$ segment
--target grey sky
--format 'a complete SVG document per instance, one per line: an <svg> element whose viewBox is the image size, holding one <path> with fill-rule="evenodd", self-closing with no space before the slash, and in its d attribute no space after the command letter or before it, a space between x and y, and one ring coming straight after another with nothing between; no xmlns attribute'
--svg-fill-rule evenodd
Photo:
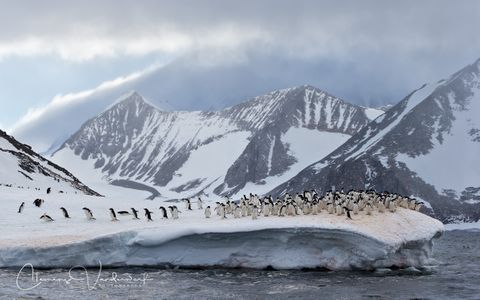
<svg viewBox="0 0 480 300"><path fill-rule="evenodd" d="M159 96L175 98L161 100L176 101L176 93L195 108L217 107L231 103L270 89L305 83L312 84L355 103L374 105L395 102L423 83L444 77L480 57L480 40L477 35L480 24L480 1L384 1L277 1L212 1L4 1L0 1L0 104L11 109L0 111L0 124L9 127L30 108L42 107L57 95L93 88L105 81L147 68L151 64L184 61L191 63L190 68L182 71L207 75L190 76L189 82L182 83L183 74L176 71L171 77L171 86L179 87ZM191 85L207 85L209 80L217 85L222 78L230 89L228 93L223 89L195 98L184 89ZM248 72L257 74L256 83L248 83ZM238 79L247 81L244 85L231 83Z"/></svg>

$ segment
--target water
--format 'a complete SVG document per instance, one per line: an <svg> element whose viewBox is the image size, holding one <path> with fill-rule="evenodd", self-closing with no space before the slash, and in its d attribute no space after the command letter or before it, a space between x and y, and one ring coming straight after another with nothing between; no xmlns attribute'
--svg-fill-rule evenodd
<svg viewBox="0 0 480 300"><path fill-rule="evenodd" d="M169 270L149 268L124 268L101 270L100 280L95 283L99 269L88 269L88 283L85 271L79 269L73 270L71 274L76 280L69 279L69 270L60 269L50 270L36 270L40 285L29 290L20 290L16 281L19 270L0 270L0 299L193 299L480 299L480 230L446 232L443 237L436 242L434 256L437 262L421 270L378 270L374 272L285 271L229 270L210 269L206 270ZM19 277L18 283L21 289L29 289L34 283L30 279L30 268L25 268Z"/></svg>

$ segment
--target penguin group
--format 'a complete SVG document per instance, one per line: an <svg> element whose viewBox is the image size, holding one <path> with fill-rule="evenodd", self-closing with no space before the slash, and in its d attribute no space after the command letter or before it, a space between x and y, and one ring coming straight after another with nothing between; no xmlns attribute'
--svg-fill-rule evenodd
<svg viewBox="0 0 480 300"><path fill-rule="evenodd" d="M313 190L297 193L293 197L287 192L282 199L278 197L274 200L272 196L264 197L260 197L256 194L244 195L239 202L233 201L226 197L224 202L217 202L214 211L221 219L227 219L230 215L234 218L239 218L250 217L254 220L261 216L265 217L274 216L282 217L304 215L315 215L325 212L329 214L340 216L344 216L348 219L353 219L356 215L363 214L369 216L375 212L382 213L390 212L395 213L398 207L418 211L422 208L422 202L415 199L386 191L379 193L373 190L366 191L362 190L351 190L347 192L339 191L328 191L324 195L320 195ZM209 205L204 212L205 218L210 218L212 213Z"/></svg>
<svg viewBox="0 0 480 300"><path fill-rule="evenodd" d="M125 210L117 211L113 208L109 208L108 211L112 222L120 221L119 217L128 216L132 216L132 219L136 220L140 220L139 214L139 210L132 207L130 210ZM180 211L178 210L177 206L173 205L174 206L168 206L168 210L162 206L159 209L161 212L162 219L178 219ZM87 207L83 207L82 210L85 216L88 221L95 221L96 219L91 209ZM154 213L147 208L144 209L146 220L150 222L154 220L152 216ZM59 207L60 211L65 219L72 219L69 213L65 207ZM33 201L33 206L40 208L45 202L45 200L38 198ZM44 221L51 222L55 220L46 213L45 213L39 218ZM25 202L22 202L18 208L17 213L22 214L25 208ZM190 201L186 204L190 207ZM201 207L201 204L198 206Z"/></svg>

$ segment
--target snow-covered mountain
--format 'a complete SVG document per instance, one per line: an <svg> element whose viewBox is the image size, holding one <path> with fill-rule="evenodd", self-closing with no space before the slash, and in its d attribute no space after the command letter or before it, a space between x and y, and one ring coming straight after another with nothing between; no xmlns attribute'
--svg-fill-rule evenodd
<svg viewBox="0 0 480 300"><path fill-rule="evenodd" d="M50 186L53 191L74 192L78 191L88 195L94 195L98 196L100 195L81 182L67 170L48 160L33 151L30 146L21 143L11 136L7 135L4 131L0 130L0 184L7 187L29 189L45 189Z"/></svg>
<svg viewBox="0 0 480 300"><path fill-rule="evenodd" d="M96 117L88 121L53 155L53 159L91 178L97 176L115 184L152 190L169 199L202 193L231 195L249 191L266 192L297 173L303 168L332 151L370 122L369 118L374 118L384 112L353 105L311 86L301 86L294 88L276 91L223 110L210 112L162 111L146 101L136 92L131 93Z"/></svg>
<svg viewBox="0 0 480 300"><path fill-rule="evenodd" d="M334 186L338 189L365 188L374 188L378 190L387 190L417 197L429 203L435 216L444 221L466 220L474 221L480 219L480 117L480 59L464 68L446 80L442 80L434 84L425 85L413 92L325 158L305 169L296 176L273 190L272 194L281 194L285 192L314 188L324 192Z"/></svg>

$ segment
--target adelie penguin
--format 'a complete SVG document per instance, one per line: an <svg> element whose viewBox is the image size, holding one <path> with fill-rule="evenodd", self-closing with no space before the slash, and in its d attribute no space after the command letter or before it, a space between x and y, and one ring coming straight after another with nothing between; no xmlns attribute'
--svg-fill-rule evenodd
<svg viewBox="0 0 480 300"><path fill-rule="evenodd" d="M66 219L70 219L70 217L67 211L64 207L60 207L61 212L62 210L63 215Z"/></svg>
<svg viewBox="0 0 480 300"><path fill-rule="evenodd" d="M111 219L111 221L118 221L115 211L113 208L109 208L110 215Z"/></svg>
<svg viewBox="0 0 480 300"><path fill-rule="evenodd" d="M48 187L46 191L47 194L50 194L51 192L51 187Z"/></svg>
<svg viewBox="0 0 480 300"><path fill-rule="evenodd" d="M131 208L132 213L133 215L133 219L139 219L138 214L138 210L134 209L136 208Z"/></svg>
<svg viewBox="0 0 480 300"><path fill-rule="evenodd" d="M154 213L150 211L146 208L144 208L145 214L146 218L147 216L147 221L153 221L152 216L151 218L151 214L152 214Z"/></svg>
<svg viewBox="0 0 480 300"><path fill-rule="evenodd" d="M50 216L45 213L39 218L42 220L47 221L45 222L50 222L54 221L54 219L50 217Z"/></svg>
<svg viewBox="0 0 480 300"><path fill-rule="evenodd" d="M185 201L186 209L188 210L192 210L191 205L191 203L189 199L185 198L186 199L182 199Z"/></svg>
<svg viewBox="0 0 480 300"><path fill-rule="evenodd" d="M18 213L22 213L24 208L25 202L22 202L18 209Z"/></svg>
<svg viewBox="0 0 480 300"><path fill-rule="evenodd" d="M210 206L207 206L204 212L206 218L210 218L211 214L211 211Z"/></svg>
<svg viewBox="0 0 480 300"><path fill-rule="evenodd" d="M96 220L93 216L93 215L90 209L86 207L83 207L82 209L84 212L86 216L89 221L92 220Z"/></svg>
<svg viewBox="0 0 480 300"><path fill-rule="evenodd" d="M162 214L162 218L168 219L167 210L165 209L166 208L162 206L158 208L161 210Z"/></svg>
<svg viewBox="0 0 480 300"><path fill-rule="evenodd" d="M37 198L37 199L33 201L33 204L38 207L42 207L41 206L44 202L44 200L42 199Z"/></svg>
<svg viewBox="0 0 480 300"><path fill-rule="evenodd" d="M130 212L126 211L118 211L117 214L123 216L130 215Z"/></svg>

